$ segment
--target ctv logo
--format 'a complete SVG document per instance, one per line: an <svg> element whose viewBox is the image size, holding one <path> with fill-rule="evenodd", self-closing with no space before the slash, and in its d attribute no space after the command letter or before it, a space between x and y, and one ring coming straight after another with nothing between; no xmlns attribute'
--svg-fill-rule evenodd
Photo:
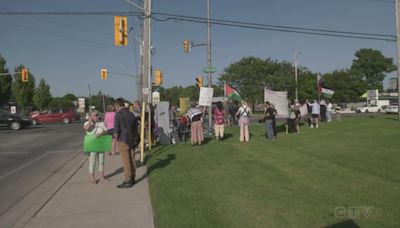
<svg viewBox="0 0 400 228"><path fill-rule="evenodd" d="M334 213L335 217L340 218L346 218L357 219L363 217L368 218L372 213L374 209L374 206L351 206L347 207L341 206L343 207L336 207Z"/></svg>

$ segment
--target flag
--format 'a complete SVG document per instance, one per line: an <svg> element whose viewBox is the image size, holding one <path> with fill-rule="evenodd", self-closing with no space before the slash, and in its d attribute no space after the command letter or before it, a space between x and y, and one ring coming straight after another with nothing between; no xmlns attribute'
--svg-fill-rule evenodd
<svg viewBox="0 0 400 228"><path fill-rule="evenodd" d="M335 91L325 88L321 87L321 92L323 96L327 98L331 98L333 96L334 92Z"/></svg>
<svg viewBox="0 0 400 228"><path fill-rule="evenodd" d="M239 94L235 89L231 87L226 83L224 85L224 91L225 97L227 97L232 100L241 100L241 98Z"/></svg>

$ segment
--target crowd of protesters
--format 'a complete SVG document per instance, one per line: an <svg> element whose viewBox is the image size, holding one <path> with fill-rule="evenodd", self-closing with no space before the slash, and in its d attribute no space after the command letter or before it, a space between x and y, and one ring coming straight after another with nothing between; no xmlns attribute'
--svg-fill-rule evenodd
<svg viewBox="0 0 400 228"><path fill-rule="evenodd" d="M125 178L124 182L116 187L121 188L131 188L135 183L135 149L137 152L140 139L140 132L142 109L141 101L134 101L131 110L129 110L129 104L120 98L115 101L114 105L108 105L104 118L104 122L99 118L99 114L96 110L90 113L87 120L84 124L84 129L87 135L94 135L97 137L108 134L112 136L112 144L109 153L112 156L117 154L117 147L121 157ZM214 134L217 141L225 140L225 126L236 126L240 127L239 142L248 143L250 139L250 133L249 128L250 118L253 114L251 109L246 101L241 101L239 106L238 103L227 103L217 102L211 113L213 121ZM175 129L180 142L186 142L186 138L190 134L190 141L192 146L204 144L204 139L203 120L207 118L207 109L192 103L190 109L185 113L181 113L179 117L177 115L177 107L173 106L169 108L170 124ZM328 101L323 100L310 102L307 100L305 104L307 106L308 114L305 119L311 128L319 128L319 122L332 122L332 110L339 110L341 107L335 107ZM262 120L265 121L265 136L267 140L272 140L277 138L278 134L276 120L279 113L271 102L265 102L263 116ZM96 160L98 160L98 169L101 181L108 181L104 175L105 151L88 151L90 180L93 183L97 183L94 174ZM300 105L297 101L293 101L288 105L287 130L285 131L292 133L300 133L300 120L305 114L300 112ZM155 115L156 111L152 104L148 104L145 109L144 126L147 133L149 121L151 124L151 141L144 137L148 144L154 144L158 134L158 127ZM336 115L339 121L340 115Z"/></svg>

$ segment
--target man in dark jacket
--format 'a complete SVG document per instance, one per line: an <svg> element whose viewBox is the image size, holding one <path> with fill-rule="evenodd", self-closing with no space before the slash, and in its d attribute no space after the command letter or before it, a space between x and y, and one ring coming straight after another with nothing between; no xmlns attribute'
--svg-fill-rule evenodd
<svg viewBox="0 0 400 228"><path fill-rule="evenodd" d="M135 162L134 149L137 145L136 137L138 137L137 132L137 120L133 114L124 105L124 101L122 98L118 98L114 104L117 111L115 118L114 135L118 142L118 146L122 162L125 175L125 179L123 183L117 186L117 188L131 188L135 183Z"/></svg>

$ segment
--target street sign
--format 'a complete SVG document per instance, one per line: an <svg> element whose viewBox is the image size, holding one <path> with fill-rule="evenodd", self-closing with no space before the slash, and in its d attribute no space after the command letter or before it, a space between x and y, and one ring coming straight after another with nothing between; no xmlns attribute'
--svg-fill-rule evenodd
<svg viewBox="0 0 400 228"><path fill-rule="evenodd" d="M143 88L142 90L143 94L147 95L148 93L149 95L149 88Z"/></svg>
<svg viewBox="0 0 400 228"><path fill-rule="evenodd" d="M206 73L214 73L218 70L216 68L212 67L211 68L205 67L204 69L203 67L203 72Z"/></svg>

